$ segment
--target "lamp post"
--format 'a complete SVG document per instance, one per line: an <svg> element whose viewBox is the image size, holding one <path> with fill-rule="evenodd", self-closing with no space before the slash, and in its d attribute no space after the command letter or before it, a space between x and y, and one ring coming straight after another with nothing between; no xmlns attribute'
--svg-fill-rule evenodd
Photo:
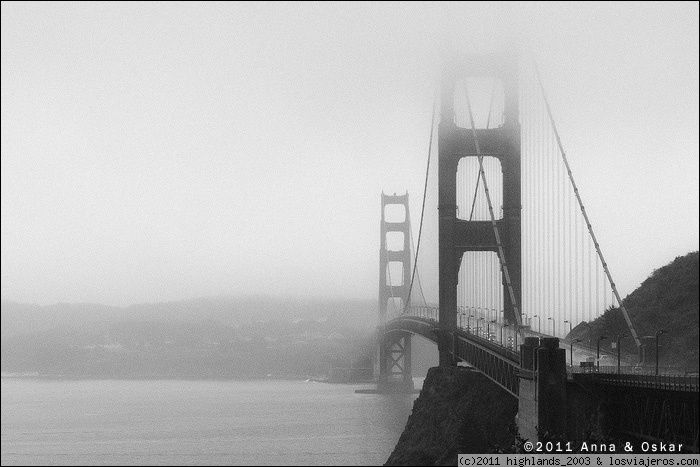
<svg viewBox="0 0 700 467"><path fill-rule="evenodd" d="M484 319L480 317L477 317L476 334L479 338L480 337L479 332L479 321Z"/></svg>
<svg viewBox="0 0 700 467"><path fill-rule="evenodd" d="M569 337L572 331L572 324L570 320L564 320L564 323L569 323L569 330L570 328Z"/></svg>
<svg viewBox="0 0 700 467"><path fill-rule="evenodd" d="M620 374L620 361L621 357L620 340L623 338L628 337L628 335L624 334L619 334L617 337L617 373Z"/></svg>
<svg viewBox="0 0 700 467"><path fill-rule="evenodd" d="M555 327L555 320L551 317L547 317L549 318L547 319L552 321L552 336L556 336Z"/></svg>
<svg viewBox="0 0 700 467"><path fill-rule="evenodd" d="M501 324L500 329L500 343L502 347L504 345L503 340L503 328L504 328L503 324Z"/></svg>
<svg viewBox="0 0 700 467"><path fill-rule="evenodd" d="M475 316L476 315L470 314L468 318L468 322L467 329L468 332L471 332L470 324L471 318L474 318Z"/></svg>
<svg viewBox="0 0 700 467"><path fill-rule="evenodd" d="M491 338L490 331L490 324L492 323L496 323L496 320L494 319L489 321L488 320L487 327L487 340L491 341L490 336Z"/></svg>
<svg viewBox="0 0 700 467"><path fill-rule="evenodd" d="M570 344L570 367L573 368L573 344L582 340L580 339L573 339Z"/></svg>
<svg viewBox="0 0 700 467"><path fill-rule="evenodd" d="M532 318L538 318L538 334L541 330L541 318L538 314L536 314L532 316L534 317Z"/></svg>
<svg viewBox="0 0 700 467"><path fill-rule="evenodd" d="M602 335L598 337L597 342L597 358L596 356L597 364L597 371L599 371L600 364L599 360L600 356L600 341L608 337L606 335Z"/></svg>
<svg viewBox="0 0 700 467"><path fill-rule="evenodd" d="M664 330L658 330L656 333L655 337L656 341L656 350L655 355L656 353L656 364L655 375L657 375L658 377L659 367L659 336L668 332Z"/></svg>

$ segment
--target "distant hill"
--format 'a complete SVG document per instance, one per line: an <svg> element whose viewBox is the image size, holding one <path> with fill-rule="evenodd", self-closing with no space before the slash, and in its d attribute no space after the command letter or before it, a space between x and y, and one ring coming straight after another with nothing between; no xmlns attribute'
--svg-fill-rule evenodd
<svg viewBox="0 0 700 467"><path fill-rule="evenodd" d="M213 297L174 302L134 305L124 308L93 304L61 304L40 306L1 301L2 348L0 366L4 373L32 373L84 377L255 377L269 375L292 377L316 377L324 375L331 367L366 366L371 364L374 345L374 332L378 321L376 300L311 300L277 297Z"/></svg>
<svg viewBox="0 0 700 467"><path fill-rule="evenodd" d="M698 371L699 361L699 298L700 292L698 250L676 258L670 263L656 270L634 291L622 300L639 337L652 336L659 330L664 330L668 333L659 337L659 365L678 367L687 371ZM609 308L604 314L591 323L592 342L595 342L599 336L604 334L611 337L601 342L601 348L610 349L612 341L621 333L629 334L627 325L619 308ZM588 329L586 325L581 324L573 329L570 337L588 340ZM637 354L636 347L632 338L626 338L621 341L622 352Z"/></svg>
<svg viewBox="0 0 700 467"><path fill-rule="evenodd" d="M69 328L87 330L105 329L115 321L201 321L214 320L233 327L256 321L294 321L302 319L320 320L331 319L350 327L373 329L378 322L377 300L307 299L279 296L219 296L167 302L135 304L127 307L119 307L87 303L64 303L42 306L2 300L0 310L2 339L30 333L58 328Z"/></svg>

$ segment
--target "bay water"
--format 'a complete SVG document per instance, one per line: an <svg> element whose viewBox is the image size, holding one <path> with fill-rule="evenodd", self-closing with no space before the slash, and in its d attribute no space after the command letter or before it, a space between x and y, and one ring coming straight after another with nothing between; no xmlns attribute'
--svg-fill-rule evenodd
<svg viewBox="0 0 700 467"><path fill-rule="evenodd" d="M264 380L243 381L221 380L74 380L31 378L1 378L1 465L352 465L380 465L385 462L404 428L416 395L357 394L354 390L372 385L330 384L308 381ZM419 388L423 379L416 379Z"/></svg>

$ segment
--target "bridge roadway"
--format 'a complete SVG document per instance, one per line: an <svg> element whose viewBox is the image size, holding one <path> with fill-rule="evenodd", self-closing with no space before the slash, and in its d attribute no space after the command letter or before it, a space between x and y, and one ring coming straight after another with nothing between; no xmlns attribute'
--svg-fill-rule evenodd
<svg viewBox="0 0 700 467"><path fill-rule="evenodd" d="M439 328L439 323L431 317L409 316L403 316L387 322L383 333L388 334L395 332L408 332L419 335L438 344L441 339L451 340L451 352L454 357L474 367L512 395L518 397L520 358L518 353L498 344L470 333L462 329L455 329L453 333L447 333Z"/></svg>
<svg viewBox="0 0 700 467"><path fill-rule="evenodd" d="M461 328L455 328L452 333L442 330L437 319L439 315L436 307L412 307L409 314L400 316L386 323L384 333L389 334L393 332L408 332L419 335L437 344L441 339L445 339L456 361L462 361L475 368L516 398L519 393L519 375L530 372L522 371L520 353ZM600 367L601 371L583 371L577 368L567 368L568 380L580 383L616 386L623 386L698 393L700 385L698 376L628 374L629 370L617 375L617 366ZM550 337L524 329L520 337L523 342L525 337Z"/></svg>

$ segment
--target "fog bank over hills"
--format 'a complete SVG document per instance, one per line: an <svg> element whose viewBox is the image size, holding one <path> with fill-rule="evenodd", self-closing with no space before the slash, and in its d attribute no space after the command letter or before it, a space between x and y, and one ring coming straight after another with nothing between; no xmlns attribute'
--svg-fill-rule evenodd
<svg viewBox="0 0 700 467"><path fill-rule="evenodd" d="M125 320L150 321L207 321L212 320L234 327L247 323L261 321L333 320L348 326L364 329L374 328L377 323L377 306L375 300L308 299L268 296L221 296L217 297L204 297L178 301L135 304L125 307L120 307L89 303L60 303L42 306L15 302L10 300L2 300L0 312L3 338L60 327L87 330Z"/></svg>
<svg viewBox="0 0 700 467"><path fill-rule="evenodd" d="M326 377L333 367L371 367L377 319L376 302L368 300L325 300L251 296L245 297L210 297L162 303L132 305L124 308L94 304L60 304L40 306L2 300L2 371L6 374L33 374L49 376L126 378L137 377L195 378Z"/></svg>

